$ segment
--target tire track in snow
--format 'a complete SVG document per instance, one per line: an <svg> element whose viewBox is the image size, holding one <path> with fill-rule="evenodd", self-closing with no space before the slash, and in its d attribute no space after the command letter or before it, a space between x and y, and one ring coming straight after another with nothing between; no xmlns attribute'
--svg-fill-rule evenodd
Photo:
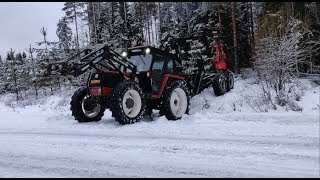
<svg viewBox="0 0 320 180"><path fill-rule="evenodd" d="M277 144L293 146L314 147L319 147L320 141L319 143L319 138L315 138L311 137L305 138L301 137L297 138L290 138L282 136L246 136L242 135L228 136L228 138L224 137L224 138L219 137L207 138L198 138L185 136L178 136L176 137L159 135L161 136L147 135L149 136L143 135L125 135L115 134L117 135L107 134L102 135L100 134L93 134L87 133L89 134L67 133L45 132L20 132L4 131L0 131L0 135L19 135L24 136L28 135L32 136L33 135L41 136L64 137L88 137L96 139L107 138L131 139L144 139L149 140L147 139L170 140L194 141L217 142L230 142L237 143L237 142L253 144Z"/></svg>
<svg viewBox="0 0 320 180"><path fill-rule="evenodd" d="M285 176L296 177L315 177L315 173L313 168L297 167L293 168L288 166L284 161L293 160L295 163L308 161L310 163L316 161L315 157L299 155L288 155L275 152L264 152L263 147L273 148L278 145L284 146L285 148L298 150L304 148L303 141L310 148L318 148L319 144L312 138L306 141L306 138L291 140L295 142L287 143L288 138L278 137L270 140L270 137L250 137L255 139L248 140L248 137L209 138L157 137L111 135L81 134L80 139L78 134L68 133L21 132L6 132L2 131L0 134L0 139L6 139L5 143L7 148L18 154L25 154L22 156L16 156L11 152L1 152L0 157L0 167L9 167L13 169L22 168L20 173L31 171L35 169L41 173L62 176L87 177L145 177L149 176L172 177L262 177L268 174L273 177ZM64 152L66 147L83 155L87 151L92 154L101 154L101 158L106 157L105 161L93 160L87 158L78 160L70 153L59 155L51 152ZM44 149L48 148L52 151L45 153L44 157L40 158L38 153L28 154L23 151L13 149L18 146L26 148L38 147L35 149ZM105 157L104 153L110 153L116 156L123 156L130 159L127 161L119 162L110 156ZM130 155L139 157L142 154L148 157L140 162L133 161ZM83 169L80 164L90 164L94 170ZM180 160L173 166L171 161L167 161L167 158ZM103 170L97 172L100 166L113 169L109 171ZM264 160L258 161L253 159L263 156ZM59 167L63 164L70 164L70 167ZM60 165L54 166L47 166L53 162ZM199 147L185 146L191 143ZM126 174L122 172L126 170L131 173ZM64 157L64 160L59 159L60 156ZM206 164L198 167L197 164ZM194 165L189 165L192 160ZM148 161L156 161L153 164ZM281 162L276 165L275 162ZM155 143L157 140L159 144ZM216 146L221 148L214 148Z"/></svg>

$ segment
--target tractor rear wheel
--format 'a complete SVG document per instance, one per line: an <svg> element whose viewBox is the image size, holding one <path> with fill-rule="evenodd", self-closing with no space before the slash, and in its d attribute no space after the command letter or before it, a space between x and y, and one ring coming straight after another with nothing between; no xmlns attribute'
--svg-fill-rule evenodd
<svg viewBox="0 0 320 180"><path fill-rule="evenodd" d="M74 94L70 103L71 106L70 109L72 112L72 116L74 116L77 121L81 123L85 122L100 121L104 114L104 112L105 108L102 106L97 97L93 97L88 95L87 92L87 88L79 88Z"/></svg>
<svg viewBox="0 0 320 180"><path fill-rule="evenodd" d="M137 84L132 81L128 80L124 80L124 81L118 84L113 91L111 99L111 106L110 110L112 111L112 114L116 121L123 125L127 124L131 124L137 122L142 118L145 113L145 106L146 102L145 95L142 90Z"/></svg>
<svg viewBox="0 0 320 180"><path fill-rule="evenodd" d="M227 90L227 80L224 74L222 73L214 77L213 83L212 86L213 84L213 89L216 96L220 96L225 94Z"/></svg>
<svg viewBox="0 0 320 180"><path fill-rule="evenodd" d="M162 106L160 112L160 116L161 114L165 115L168 120L174 120L181 119L183 114L188 114L189 112L190 98L190 94L188 90L187 85L184 81L178 80L174 80L169 83L166 87L163 94L163 99Z"/></svg>

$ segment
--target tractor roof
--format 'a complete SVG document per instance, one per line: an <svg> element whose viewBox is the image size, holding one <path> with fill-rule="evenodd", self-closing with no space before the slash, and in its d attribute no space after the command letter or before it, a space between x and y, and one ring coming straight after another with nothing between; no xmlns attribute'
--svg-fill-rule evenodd
<svg viewBox="0 0 320 180"><path fill-rule="evenodd" d="M172 54L165 50L160 49L149 45L143 45L145 46L140 46L132 47L128 48L128 51L135 52L136 52L136 53L145 51L148 47L149 48L151 53L161 54L167 56L172 56Z"/></svg>

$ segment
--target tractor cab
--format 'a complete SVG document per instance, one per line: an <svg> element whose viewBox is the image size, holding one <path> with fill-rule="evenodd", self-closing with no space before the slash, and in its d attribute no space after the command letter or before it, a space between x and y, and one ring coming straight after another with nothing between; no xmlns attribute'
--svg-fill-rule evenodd
<svg viewBox="0 0 320 180"><path fill-rule="evenodd" d="M147 92L147 96L154 95L158 94L161 88L161 84L163 79L165 75L172 74L170 75L178 74L176 69L177 64L173 55L167 52L151 46L139 46L135 47L129 48L121 53L121 56L125 58L137 67L137 77L139 81L139 85Z"/></svg>

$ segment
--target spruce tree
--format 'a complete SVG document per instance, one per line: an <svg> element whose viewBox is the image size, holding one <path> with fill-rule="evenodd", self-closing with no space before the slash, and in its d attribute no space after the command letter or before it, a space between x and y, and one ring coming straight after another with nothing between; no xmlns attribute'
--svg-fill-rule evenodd
<svg viewBox="0 0 320 180"><path fill-rule="evenodd" d="M76 46L78 50L79 48L79 41L78 24L78 20L81 19L82 19L85 14L84 10L85 6L85 3L83 2L65 2L63 7L62 10L65 11L66 18L71 22L73 22L75 23L76 33Z"/></svg>
<svg viewBox="0 0 320 180"><path fill-rule="evenodd" d="M61 50L62 48L64 52L69 52L69 51L71 47L72 35L72 31L70 27L68 26L68 22L66 17L62 17L57 24L57 28L56 33L59 39L59 47Z"/></svg>

